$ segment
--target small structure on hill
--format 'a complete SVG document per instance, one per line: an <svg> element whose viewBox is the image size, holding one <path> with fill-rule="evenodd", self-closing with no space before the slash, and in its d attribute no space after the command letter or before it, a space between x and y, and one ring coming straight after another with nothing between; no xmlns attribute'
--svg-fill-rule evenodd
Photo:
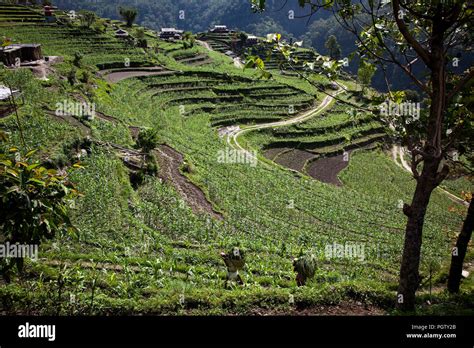
<svg viewBox="0 0 474 348"><path fill-rule="evenodd" d="M251 46L255 45L259 43L259 40L257 36L252 35L248 35L246 40L245 43L246 46Z"/></svg>
<svg viewBox="0 0 474 348"><path fill-rule="evenodd" d="M18 90L12 90L6 86L0 85L0 118L7 116L11 113L15 111L17 107L14 98L18 97L20 93Z"/></svg>
<svg viewBox="0 0 474 348"><path fill-rule="evenodd" d="M0 101L4 101L16 96L20 93L19 92L18 90L12 90L6 86L0 85Z"/></svg>
<svg viewBox="0 0 474 348"><path fill-rule="evenodd" d="M167 40L178 40L182 39L182 36L184 31L173 28L161 28L160 34L159 35L160 39Z"/></svg>
<svg viewBox="0 0 474 348"><path fill-rule="evenodd" d="M40 44L12 44L0 49L0 61L7 66L11 66L18 65L24 62L29 62L41 60L43 58Z"/></svg>
<svg viewBox="0 0 474 348"><path fill-rule="evenodd" d="M210 32L215 33L229 33L230 31L227 27L226 25L215 25L214 28L210 29Z"/></svg>
<svg viewBox="0 0 474 348"><path fill-rule="evenodd" d="M126 31L122 29L119 29L115 31L115 37L118 38L127 38L129 37L129 33Z"/></svg>
<svg viewBox="0 0 474 348"><path fill-rule="evenodd" d="M49 5L46 5L43 7L45 19L47 23L54 23L56 20L54 13L54 12L57 8L57 7Z"/></svg>
<svg viewBox="0 0 474 348"><path fill-rule="evenodd" d="M227 50L224 54L232 58L236 58L237 56L233 51L229 50Z"/></svg>

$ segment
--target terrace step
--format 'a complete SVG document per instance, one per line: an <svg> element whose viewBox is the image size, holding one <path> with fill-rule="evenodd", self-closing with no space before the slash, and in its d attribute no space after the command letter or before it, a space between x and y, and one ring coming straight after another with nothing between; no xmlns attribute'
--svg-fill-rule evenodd
<svg viewBox="0 0 474 348"><path fill-rule="evenodd" d="M335 146L331 146L323 147L316 149L309 149L307 150L321 155L330 156L343 153L343 152L348 150L353 149L364 147L368 145L374 144L383 140L387 137L387 133L375 133L377 134L372 134L365 137L362 137L352 141L349 145L340 144Z"/></svg>
<svg viewBox="0 0 474 348"><path fill-rule="evenodd" d="M277 138L305 137L306 136L308 137L321 135L340 131L344 129L349 128L356 126L360 126L365 125L371 122L375 122L372 117L366 117L368 118L359 119L355 125L351 120L333 125L329 126L312 128L299 128L296 125L297 130L289 129L277 129L273 130L272 135ZM381 129L384 127L381 125L376 129Z"/></svg>
<svg viewBox="0 0 474 348"><path fill-rule="evenodd" d="M319 153L319 149L324 148L331 147L335 145L342 144L347 142L345 135L334 134L330 133L327 137L320 136L321 140L314 140L302 138L281 140L273 141L269 147L289 147L302 148ZM383 127L375 127L362 130L356 130L353 136L357 139L363 138L366 136L370 136L384 134L386 133L380 131L383 130ZM331 139L330 135L334 135Z"/></svg>

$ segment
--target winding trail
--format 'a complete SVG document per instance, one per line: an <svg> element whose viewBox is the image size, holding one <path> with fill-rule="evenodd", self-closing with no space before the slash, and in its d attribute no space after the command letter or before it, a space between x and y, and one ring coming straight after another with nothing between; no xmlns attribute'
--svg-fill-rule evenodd
<svg viewBox="0 0 474 348"><path fill-rule="evenodd" d="M199 44L204 47L208 50L211 51L213 51L209 44L205 41L200 40L196 40L198 44Z"/></svg>
<svg viewBox="0 0 474 348"><path fill-rule="evenodd" d="M264 129L281 127L298 123L308 120L325 110L330 104L334 97L343 92L344 92L344 88L340 88L331 96L326 96L318 106L297 116L296 117L280 121L259 124L255 125L247 126L244 129L239 126L224 127L230 130L227 134L227 143L235 149L245 152L247 157L248 156L255 159L255 156L246 149L239 143L238 138L247 132ZM260 161L266 165L267 163Z"/></svg>
<svg viewBox="0 0 474 348"><path fill-rule="evenodd" d="M412 175L413 175L413 173L411 167L406 161L404 157L405 152L402 146L397 145L393 145L391 152L392 152L392 157L395 163L400 167L408 172ZM456 203L466 206L470 205L466 201L444 189L442 187L438 186L436 189L442 192L446 195L447 195L449 199ZM400 161L399 163L398 159L399 157Z"/></svg>

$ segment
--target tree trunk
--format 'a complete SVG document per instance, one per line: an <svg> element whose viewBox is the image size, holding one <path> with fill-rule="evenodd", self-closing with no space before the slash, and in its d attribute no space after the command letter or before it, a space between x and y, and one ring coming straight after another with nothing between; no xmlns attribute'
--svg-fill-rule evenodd
<svg viewBox="0 0 474 348"><path fill-rule="evenodd" d="M430 78L432 90L429 114L426 130L427 140L423 148L423 167L420 175L415 175L417 183L411 205L405 205L403 210L408 219L405 232L405 238L396 305L398 309L410 311L415 309L415 294L420 282L419 269L422 240L422 233L425 215L432 192L447 175L449 170L445 165L440 171L440 165L443 154L441 145L443 120L445 115L446 89L445 55L443 43L444 27L440 25L441 21L434 21L433 30L430 42L431 49L430 60L430 66L431 74Z"/></svg>
<svg viewBox="0 0 474 348"><path fill-rule="evenodd" d="M397 298L397 308L404 310L413 310L415 307L415 294L420 282L419 273L419 269L422 239L422 233L425 215L433 189L436 187L435 180L440 159L432 159L424 162L423 172L418 179L417 184L411 205L405 205L403 210L408 219L405 232L405 239L400 274L399 284Z"/></svg>
<svg viewBox="0 0 474 348"><path fill-rule="evenodd" d="M459 236L454 250L453 250L448 280L448 292L455 293L459 292L460 283L462 275L462 269L463 263L467 250L468 244L471 238L474 225L474 199L471 199L467 214L461 232Z"/></svg>

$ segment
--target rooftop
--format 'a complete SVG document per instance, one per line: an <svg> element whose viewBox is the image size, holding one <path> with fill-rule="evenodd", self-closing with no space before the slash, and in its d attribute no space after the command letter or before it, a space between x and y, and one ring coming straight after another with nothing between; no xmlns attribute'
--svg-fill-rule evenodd
<svg viewBox="0 0 474 348"><path fill-rule="evenodd" d="M161 28L161 32L173 32L182 33L183 31L184 30L179 30L175 28Z"/></svg>

